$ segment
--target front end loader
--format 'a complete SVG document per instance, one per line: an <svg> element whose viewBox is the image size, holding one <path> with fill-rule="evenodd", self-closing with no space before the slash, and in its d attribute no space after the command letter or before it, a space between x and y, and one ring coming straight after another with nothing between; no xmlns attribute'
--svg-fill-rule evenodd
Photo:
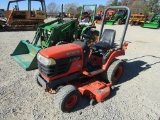
<svg viewBox="0 0 160 120"><path fill-rule="evenodd" d="M52 46L69 43L72 42L77 39L81 39L83 34L87 34L92 36L95 41L98 38L99 32L93 28L95 28L95 26L84 26L78 25L78 21L77 19L73 19L68 21L63 21L63 18L57 18L57 19L47 23L40 25L37 30L35 34L34 38L32 42L29 42L29 40L21 40L20 42L14 51L11 55L12 58L23 68L27 71L37 69L37 59L36 57L39 50Z"/></svg>
<svg viewBox="0 0 160 120"><path fill-rule="evenodd" d="M29 40L21 40L20 42L14 51L11 55L11 56L19 65L23 67L26 71L36 69L37 67L37 60L36 56L39 50L52 46L59 44L73 42L77 35L78 25L78 21L76 20L77 19L64 22L63 21L61 18L59 18L55 20L44 24L39 26L35 34L34 38L32 42L29 42Z"/></svg>
<svg viewBox="0 0 160 120"><path fill-rule="evenodd" d="M156 29L160 27L160 14L153 14L151 20L148 22L144 22L142 25L143 28L151 28Z"/></svg>

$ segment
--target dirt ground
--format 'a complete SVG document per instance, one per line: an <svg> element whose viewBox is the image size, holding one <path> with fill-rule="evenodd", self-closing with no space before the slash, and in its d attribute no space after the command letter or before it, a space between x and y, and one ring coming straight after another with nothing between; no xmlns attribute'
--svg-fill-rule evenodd
<svg viewBox="0 0 160 120"><path fill-rule="evenodd" d="M66 120L122 120L156 120L160 119L160 77L160 29L152 29L142 28L139 26L130 26L129 24L125 39L129 43L128 48L126 51L126 55L119 58L124 60L125 67L125 71L118 85L116 85L109 98L103 102L98 103L94 106L89 106L89 100L83 96L81 102L73 112L69 113L63 113L54 108L53 102L54 100L54 95L47 93L41 88L37 84L33 79L34 70L27 72L20 67L10 56L18 44L20 40L28 40L32 41L35 32L33 31L2 32L0 32L0 78L0 120ZM115 29L117 31L117 35L116 40L118 41L120 37L122 30L123 25L118 25L110 26L106 25L105 28ZM97 29L100 30L100 25L97 25Z"/></svg>

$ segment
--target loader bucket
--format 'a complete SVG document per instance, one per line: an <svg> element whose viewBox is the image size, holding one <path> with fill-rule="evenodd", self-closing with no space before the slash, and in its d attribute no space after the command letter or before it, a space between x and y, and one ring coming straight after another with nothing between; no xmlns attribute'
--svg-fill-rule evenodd
<svg viewBox="0 0 160 120"><path fill-rule="evenodd" d="M158 23L149 22L151 23L144 22L146 23L143 23L142 27L147 28L151 28L156 29L160 26L159 25Z"/></svg>
<svg viewBox="0 0 160 120"><path fill-rule="evenodd" d="M115 21L111 20L110 21L106 21L105 24L108 25L114 25Z"/></svg>
<svg viewBox="0 0 160 120"><path fill-rule="evenodd" d="M39 50L41 50L41 47L40 47L32 44L28 41L23 40L21 41L20 42L14 51L11 55L11 59L12 58L23 68L27 71L29 70L33 70L38 68L37 65L37 57L36 57Z"/></svg>

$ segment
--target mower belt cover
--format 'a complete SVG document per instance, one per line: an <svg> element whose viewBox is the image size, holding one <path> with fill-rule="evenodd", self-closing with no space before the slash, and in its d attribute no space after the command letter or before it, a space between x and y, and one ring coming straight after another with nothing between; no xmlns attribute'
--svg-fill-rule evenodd
<svg viewBox="0 0 160 120"><path fill-rule="evenodd" d="M108 25L115 25L113 24L117 21L113 20L108 20L110 21L105 21L105 24Z"/></svg>
<svg viewBox="0 0 160 120"><path fill-rule="evenodd" d="M143 26L142 27L146 28L150 28L157 29L160 25L159 23L153 22L147 22L143 23Z"/></svg>
<svg viewBox="0 0 160 120"><path fill-rule="evenodd" d="M74 82L70 84L72 84L78 88L78 89L81 93L81 94L89 97L94 99L98 102L100 102L107 98L110 94L111 91L110 86L111 88L111 84L107 84L103 82L99 82L101 81L94 79L92 79L84 83Z"/></svg>
<svg viewBox="0 0 160 120"><path fill-rule="evenodd" d="M20 40L20 42L14 51L11 55L11 59L12 58L21 66L27 71L32 69L36 69L37 67L37 60L36 56L39 50L41 50L41 47L34 45L30 43L29 42L29 41L22 40L21 42Z"/></svg>

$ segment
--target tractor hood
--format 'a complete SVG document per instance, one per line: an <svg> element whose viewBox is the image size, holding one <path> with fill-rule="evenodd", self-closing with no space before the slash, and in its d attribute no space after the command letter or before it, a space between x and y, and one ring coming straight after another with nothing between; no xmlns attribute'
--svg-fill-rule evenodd
<svg viewBox="0 0 160 120"><path fill-rule="evenodd" d="M50 47L42 50L41 49L39 53L43 56L47 58L51 58L56 59L65 58L73 56L78 56L82 54L82 48L79 46L75 44L71 43L70 44L66 44Z"/></svg>

